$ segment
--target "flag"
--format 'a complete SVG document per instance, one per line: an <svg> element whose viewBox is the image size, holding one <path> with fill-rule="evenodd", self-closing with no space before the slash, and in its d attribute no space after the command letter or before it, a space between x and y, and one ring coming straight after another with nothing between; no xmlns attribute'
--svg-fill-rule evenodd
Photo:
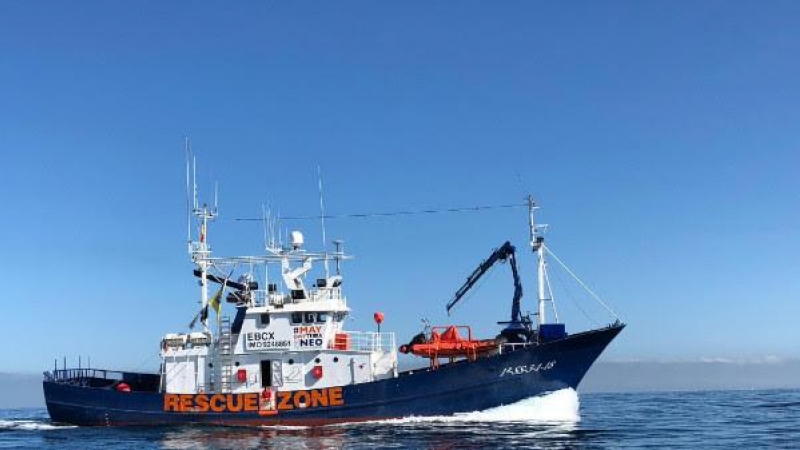
<svg viewBox="0 0 800 450"><path fill-rule="evenodd" d="M189 325L189 328L192 329L194 328L197 321L201 316L203 312L202 310L196 314Z"/></svg>
<svg viewBox="0 0 800 450"><path fill-rule="evenodd" d="M224 291L227 286L227 282L233 272L233 268L228 276L224 280L221 287L219 289L208 302L200 311L191 322L189 327L193 328L198 318L199 318L201 322L205 323L208 317L209 311L209 306L215 310L217 314L217 318L218 324L221 320L221 311L222 305L221 298Z"/></svg>
<svg viewBox="0 0 800 450"><path fill-rule="evenodd" d="M217 315L217 321L219 322L221 318L221 297L224 290L226 286L227 278L226 278L222 285L219 289L209 301L209 305L216 311ZM207 310L206 312L206 318L207 316Z"/></svg>

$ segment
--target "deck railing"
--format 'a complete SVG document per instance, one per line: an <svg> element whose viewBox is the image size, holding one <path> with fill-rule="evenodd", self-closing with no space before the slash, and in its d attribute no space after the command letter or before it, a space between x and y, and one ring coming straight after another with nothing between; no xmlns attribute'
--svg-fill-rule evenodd
<svg viewBox="0 0 800 450"><path fill-rule="evenodd" d="M521 349L531 347L539 345L533 341L528 343L505 343L499 346L499 354L516 351Z"/></svg>
<svg viewBox="0 0 800 450"><path fill-rule="evenodd" d="M71 369L58 369L51 371L45 371L43 374L46 382L56 382L77 381L91 379L120 380L124 379L124 373L120 371L102 369L84 368L75 368Z"/></svg>
<svg viewBox="0 0 800 450"><path fill-rule="evenodd" d="M264 290L253 291L254 306L264 306L268 305L272 306L281 305L306 303L307 302L330 300L345 300L340 288L313 288L308 291L308 297L301 299L294 299L291 295L279 293L269 293Z"/></svg>
<svg viewBox="0 0 800 450"><path fill-rule="evenodd" d="M364 332L350 331L337 333L332 341L330 342L329 347L333 349L372 352L389 352L394 350L396 346L394 333Z"/></svg>

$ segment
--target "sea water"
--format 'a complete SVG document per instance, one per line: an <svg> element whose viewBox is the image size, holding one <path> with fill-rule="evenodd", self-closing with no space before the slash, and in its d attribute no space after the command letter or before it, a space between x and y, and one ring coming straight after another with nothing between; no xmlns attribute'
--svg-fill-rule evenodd
<svg viewBox="0 0 800 450"><path fill-rule="evenodd" d="M166 427L97 428L66 426L51 423L44 409L0 409L0 449L36 448L47 449L100 449L109 450L186 449L443 449L568 448L600 449L605 448L720 448L800 448L800 390L670 392L664 393L577 394L570 389L487 410L442 417L413 417L365 423L317 427L278 427L244 428L196 426Z"/></svg>

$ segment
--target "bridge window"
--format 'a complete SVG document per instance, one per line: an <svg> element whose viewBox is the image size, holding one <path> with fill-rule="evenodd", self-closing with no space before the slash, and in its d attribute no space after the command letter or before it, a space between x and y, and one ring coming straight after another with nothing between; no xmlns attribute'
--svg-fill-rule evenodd
<svg viewBox="0 0 800 450"><path fill-rule="evenodd" d="M315 318L316 314L312 312L306 312L305 315L305 323L311 324L315 323Z"/></svg>
<svg viewBox="0 0 800 450"><path fill-rule="evenodd" d="M324 312L321 312L317 314L317 323L324 323L326 322L328 317L328 313Z"/></svg>
<svg viewBox="0 0 800 450"><path fill-rule="evenodd" d="M303 322L303 313L299 312L293 312L291 318L292 324L299 324Z"/></svg>
<svg viewBox="0 0 800 450"><path fill-rule="evenodd" d="M270 315L267 313L262 313L264 314L260 314L260 323L263 325L269 325L270 321Z"/></svg>

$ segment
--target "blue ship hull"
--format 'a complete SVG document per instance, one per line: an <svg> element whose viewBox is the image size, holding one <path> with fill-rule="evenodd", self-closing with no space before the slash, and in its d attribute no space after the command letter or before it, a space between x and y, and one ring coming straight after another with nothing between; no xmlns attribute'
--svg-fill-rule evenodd
<svg viewBox="0 0 800 450"><path fill-rule="evenodd" d="M597 357L625 326L616 324L605 328L572 335L562 339L534 346L524 347L474 361L463 361L443 365L436 369L422 369L400 373L398 377L341 387L341 404L322 407L293 408L279 411L271 416L252 411L226 412L169 411L165 406L165 394L157 391L158 375L125 373L122 379L135 388L130 392L119 392L109 386L93 387L92 379L48 376L43 385L47 408L53 421L78 425L111 426L185 424L252 425L317 425L418 416L444 415L481 410L513 403L526 398L565 388L576 388ZM149 390L137 390L138 385L150 384Z"/></svg>

